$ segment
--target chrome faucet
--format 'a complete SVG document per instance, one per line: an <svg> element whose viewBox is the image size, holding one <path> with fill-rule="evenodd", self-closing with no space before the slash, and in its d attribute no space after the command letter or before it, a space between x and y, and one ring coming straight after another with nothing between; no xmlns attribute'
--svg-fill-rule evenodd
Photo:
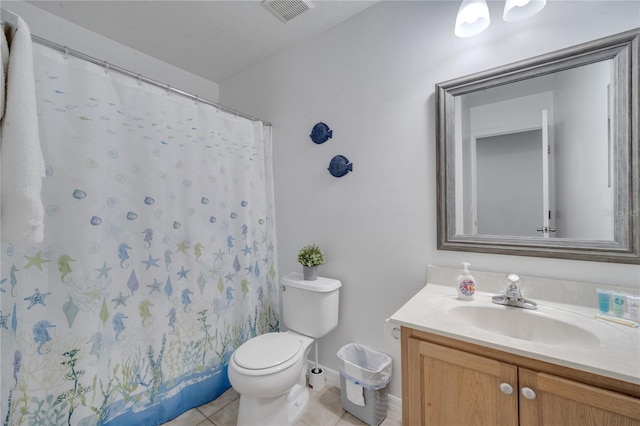
<svg viewBox="0 0 640 426"><path fill-rule="evenodd" d="M504 295L497 295L492 297L492 302L498 304L530 309L537 309L537 304L534 302L525 298L524 297L521 290L521 285L520 278L517 274L511 273L506 276L506 284L507 282L506 290Z"/></svg>

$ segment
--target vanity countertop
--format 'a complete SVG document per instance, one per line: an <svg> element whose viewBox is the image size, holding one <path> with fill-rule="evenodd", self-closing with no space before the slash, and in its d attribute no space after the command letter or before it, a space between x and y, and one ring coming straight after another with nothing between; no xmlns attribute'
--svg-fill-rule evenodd
<svg viewBox="0 0 640 426"><path fill-rule="evenodd" d="M595 336L600 341L590 344L572 344L571 336L557 338L553 343L543 342L511 337L474 326L458 317L455 313L463 307L476 306L481 309L523 309L495 305L490 301L493 294L477 291L473 301L458 300L455 287L428 284L391 316L391 322L403 326L539 360L640 385L640 328L633 328L601 320L594 318L598 311L594 308L538 301L538 309L525 314L566 321L584 329ZM547 327L548 333L553 333L552 327Z"/></svg>

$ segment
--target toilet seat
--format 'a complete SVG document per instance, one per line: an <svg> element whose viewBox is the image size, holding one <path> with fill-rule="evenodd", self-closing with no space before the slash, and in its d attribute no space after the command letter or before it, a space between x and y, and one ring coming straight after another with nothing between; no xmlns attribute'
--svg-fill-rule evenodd
<svg viewBox="0 0 640 426"><path fill-rule="evenodd" d="M268 374L274 371L278 371L286 368L298 361L299 355L303 349L302 344L298 338L289 334L273 332L257 336L247 341L236 350L233 355L233 362L239 367L243 369L250 370L252 374Z"/></svg>

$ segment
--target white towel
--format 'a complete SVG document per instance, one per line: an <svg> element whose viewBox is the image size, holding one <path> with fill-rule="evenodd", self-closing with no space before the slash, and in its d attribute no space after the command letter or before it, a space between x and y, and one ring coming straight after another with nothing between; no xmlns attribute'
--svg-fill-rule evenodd
<svg viewBox="0 0 640 426"><path fill-rule="evenodd" d="M7 35L7 42L9 49L7 73L3 76L6 80L6 96L4 117L0 123L1 210L2 240L16 242L41 242L43 238L43 227L44 211L40 194L45 170L45 166L39 139L31 34L24 20L18 17L16 27Z"/></svg>
<svg viewBox="0 0 640 426"><path fill-rule="evenodd" d="M363 387L354 383L347 379L346 382L347 399L356 405L361 406L365 406L364 395L363 393L364 391Z"/></svg>

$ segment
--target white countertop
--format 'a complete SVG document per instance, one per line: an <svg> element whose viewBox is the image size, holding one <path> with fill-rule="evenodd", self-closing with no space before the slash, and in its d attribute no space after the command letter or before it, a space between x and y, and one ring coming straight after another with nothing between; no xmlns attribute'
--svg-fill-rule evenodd
<svg viewBox="0 0 640 426"><path fill-rule="evenodd" d="M581 328L596 336L599 341L584 345L571 342L571 335L567 339L557 338L551 344L510 337L477 327L456 316L452 308L463 306L473 306L502 309L520 309L493 304L490 297L496 293L476 292L474 300L470 301L459 300L454 287L428 284L400 308L390 319L395 324L531 358L640 385L640 328L633 328L596 319L597 309L581 306L571 306L544 301L538 301L538 309L527 314L542 316L559 320ZM548 332L553 334L554 330L548 327Z"/></svg>

